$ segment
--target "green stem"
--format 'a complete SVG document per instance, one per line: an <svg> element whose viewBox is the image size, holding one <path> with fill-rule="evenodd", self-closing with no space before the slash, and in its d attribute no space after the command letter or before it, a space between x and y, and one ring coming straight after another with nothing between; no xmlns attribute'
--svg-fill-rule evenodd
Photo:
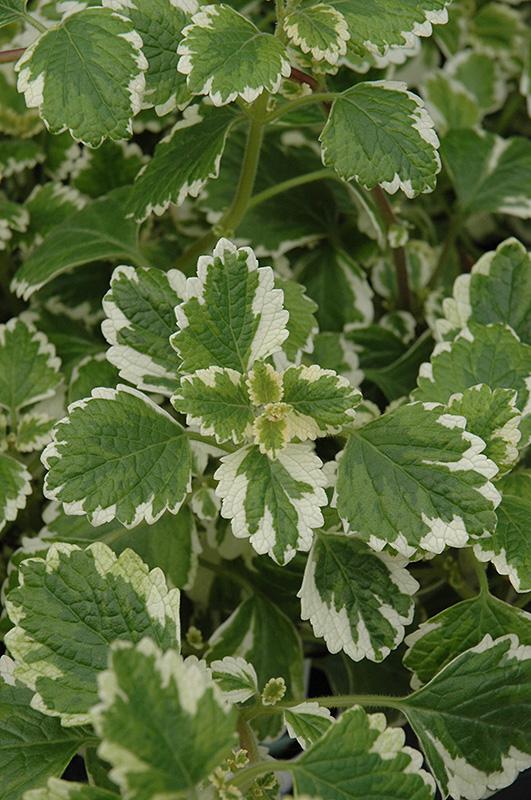
<svg viewBox="0 0 531 800"><path fill-rule="evenodd" d="M251 763L258 762L260 761L260 755L256 738L253 730L244 717L240 714L237 726L241 748L245 750Z"/></svg>
<svg viewBox="0 0 531 800"><path fill-rule="evenodd" d="M270 123L283 116L293 111L305 106L317 103L328 103L332 102L338 97L340 93L334 92L319 92L297 98L280 106L269 113L266 118L266 123Z"/></svg>
<svg viewBox="0 0 531 800"><path fill-rule="evenodd" d="M238 184L232 204L213 228L200 238L177 259L176 268L182 268L196 261L198 257L209 251L220 236L229 236L233 234L245 215L252 195L259 161L264 129L266 122L266 112L269 95L264 92L251 107L252 113L247 139L246 147Z"/></svg>
<svg viewBox="0 0 531 800"><path fill-rule="evenodd" d="M411 300L408 277L406 258L404 247L391 248L392 255L395 271L398 294L398 308L408 310L411 308ZM391 205L384 192L379 185L370 191L388 229L393 225L399 224Z"/></svg>
<svg viewBox="0 0 531 800"><path fill-rule="evenodd" d="M47 28L43 24L29 13L25 12L23 16L27 23L33 27L41 33L47 32Z"/></svg>
<svg viewBox="0 0 531 800"><path fill-rule="evenodd" d="M277 32L280 36L283 32L283 23L285 15L285 11L284 0L275 0L275 11L277 22Z"/></svg>
<svg viewBox="0 0 531 800"><path fill-rule="evenodd" d="M272 772L283 771L290 771L293 767L293 762L286 760L270 760L258 762L239 772L230 780L230 785L246 790L250 788L255 779L261 775Z"/></svg>
<svg viewBox="0 0 531 800"><path fill-rule="evenodd" d="M531 591L526 593L518 596L512 605L519 608L523 608L528 605L531 601Z"/></svg>
<svg viewBox="0 0 531 800"><path fill-rule="evenodd" d="M357 705L373 707L385 707L401 709L405 698L376 694L347 694L343 695L312 697L308 698L308 702L315 702L322 706L329 708L342 708ZM299 700L297 703L291 702L280 702L273 706L265 706L258 704L242 709L242 713L247 721L259 716L274 715L292 707L298 704Z"/></svg>
<svg viewBox="0 0 531 800"><path fill-rule="evenodd" d="M256 594L256 591L250 581L238 572L227 566L226 563L223 565L212 562L199 555L198 560L199 565L212 572L222 577L228 578L239 585L244 589L252 594ZM246 720L247 719L251 718L246 715L244 715Z"/></svg>
<svg viewBox="0 0 531 800"><path fill-rule="evenodd" d="M186 433L188 439L202 443L207 445L224 451L228 453L233 453L237 448L231 446L227 444L219 444L216 440L211 437L205 436L194 431L187 430Z"/></svg>
<svg viewBox="0 0 531 800"><path fill-rule="evenodd" d="M251 199L248 205L249 210L279 194L290 190L296 187L320 180L331 179L336 180L340 180L338 176L330 170L326 169L320 169L282 182L270 187L255 195Z"/></svg>

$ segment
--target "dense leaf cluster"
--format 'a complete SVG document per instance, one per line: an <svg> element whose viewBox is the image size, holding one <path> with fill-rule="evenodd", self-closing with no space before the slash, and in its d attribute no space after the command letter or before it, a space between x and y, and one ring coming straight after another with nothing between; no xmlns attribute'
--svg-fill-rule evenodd
<svg viewBox="0 0 531 800"><path fill-rule="evenodd" d="M287 0L201 4L191 0L0 0L0 668L0 800L275 800L289 793L300 800L479 799L502 791L531 765L531 592L531 274L530 11L516 0Z"/></svg>

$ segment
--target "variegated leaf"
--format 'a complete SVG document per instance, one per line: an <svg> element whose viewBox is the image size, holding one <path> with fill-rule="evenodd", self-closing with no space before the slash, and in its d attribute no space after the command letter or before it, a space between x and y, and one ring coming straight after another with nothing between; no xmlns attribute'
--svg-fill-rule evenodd
<svg viewBox="0 0 531 800"><path fill-rule="evenodd" d="M212 676L214 680L223 693L227 700L234 703L244 702L258 693L258 679L253 665L241 657L226 656L223 658L212 661L210 665Z"/></svg>
<svg viewBox="0 0 531 800"><path fill-rule="evenodd" d="M4 453L0 452L0 531L2 531L8 522L12 522L17 518L19 511L26 506L27 498L31 493L31 476L24 464Z"/></svg>
<svg viewBox="0 0 531 800"><path fill-rule="evenodd" d="M283 26L287 37L290 42L301 49L303 53L308 53L317 61L325 60L331 64L336 64L340 56L346 55L346 44L350 36L346 20L340 12L332 6L325 3L318 3L311 6L302 6L296 7L286 15L283 21Z"/></svg>
<svg viewBox="0 0 531 800"><path fill-rule="evenodd" d="M317 741L328 729L333 724L334 720L329 709L318 704L319 703L309 701L289 708L284 711L284 719L289 736L293 739L297 740L304 751Z"/></svg>

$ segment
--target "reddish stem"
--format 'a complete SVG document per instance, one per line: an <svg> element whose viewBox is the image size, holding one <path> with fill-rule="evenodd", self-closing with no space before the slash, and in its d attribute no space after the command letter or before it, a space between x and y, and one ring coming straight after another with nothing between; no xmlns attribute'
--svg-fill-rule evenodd
<svg viewBox="0 0 531 800"><path fill-rule="evenodd" d="M21 57L25 50L25 48L19 48L15 49L0 51L0 63L5 63L16 62Z"/></svg>

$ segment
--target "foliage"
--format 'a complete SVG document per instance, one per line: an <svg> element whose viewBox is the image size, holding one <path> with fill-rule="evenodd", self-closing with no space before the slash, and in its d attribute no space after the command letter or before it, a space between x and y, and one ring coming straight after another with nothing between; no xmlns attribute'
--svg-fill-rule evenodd
<svg viewBox="0 0 531 800"><path fill-rule="evenodd" d="M289 792L301 800L431 799L475 800L504 791L531 762L531 538L531 279L530 8L516 0L286 0L200 4L191 0L0 0L0 800L278 800Z"/></svg>

